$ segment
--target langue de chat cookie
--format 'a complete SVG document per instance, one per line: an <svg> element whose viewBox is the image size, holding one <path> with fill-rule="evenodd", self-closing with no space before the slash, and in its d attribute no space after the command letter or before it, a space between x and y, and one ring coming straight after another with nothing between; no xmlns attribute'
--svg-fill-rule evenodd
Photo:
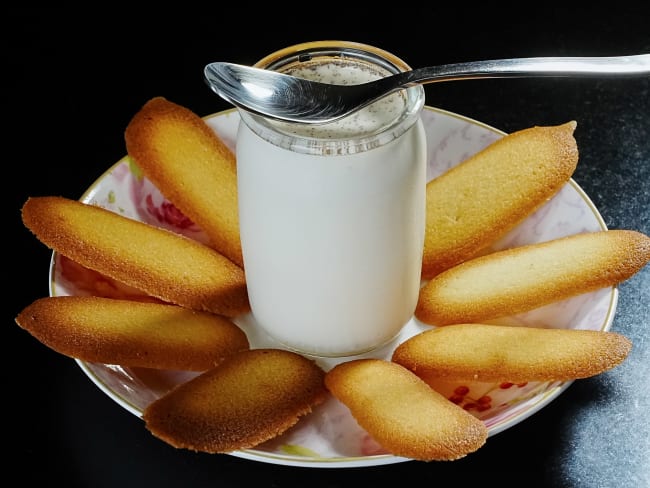
<svg viewBox="0 0 650 488"><path fill-rule="evenodd" d="M439 394L415 374L395 362L367 357L340 363L326 373L325 383L330 392L349 409L356 421L383 447L394 455L424 461L439 461L459 459L480 448L486 441L488 434L485 424L468 412Z"/></svg>
<svg viewBox="0 0 650 488"><path fill-rule="evenodd" d="M435 328L418 333L402 343L394 350L391 360L413 372L424 380L492 381L496 382L565 381L585 378L597 375L615 367L626 359L632 347L632 342L626 337L616 332L575 329L562 329L482 324L458 324L445 327Z"/></svg>
<svg viewBox="0 0 650 488"><path fill-rule="evenodd" d="M79 264L144 292L163 301L195 309L232 317L250 310L244 273L241 268L212 248L186 237L167 230L134 220L98 206L56 196L29 197L22 209L23 222L42 243Z"/></svg>
<svg viewBox="0 0 650 488"><path fill-rule="evenodd" d="M133 117L125 129L125 141L128 154L146 177L157 187L161 194L203 230L214 248L238 265L243 266L238 217L236 164L234 153L208 125L203 119L187 108L174 103L161 96L150 99Z"/></svg>
<svg viewBox="0 0 650 488"><path fill-rule="evenodd" d="M229 356L220 365L180 385L148 406L142 414L147 428L151 433L174 447L209 453L225 453L256 446L281 434L294 425L327 397L327 391L324 385L324 371L313 361L299 354L279 349L252 349Z"/></svg>
<svg viewBox="0 0 650 488"><path fill-rule="evenodd" d="M243 330L226 318L206 312L202 312L175 305L87 296L57 296L38 299L23 309L16 318L16 323L45 345L57 352L84 361L145 368L194 371L205 371L217 365L227 356L249 348L249 342Z"/></svg>
<svg viewBox="0 0 650 488"><path fill-rule="evenodd" d="M415 312L416 318L426 323L439 326L469 322L479 322L520 313L581 294L617 284L629 278L645 266L650 260L650 237L638 231L620 229L604 231L587 232L538 243L515 247L468 260L445 271L434 277L421 288Z"/></svg>
<svg viewBox="0 0 650 488"><path fill-rule="evenodd" d="M422 269L422 278L428 279L453 266L471 258L516 226L559 191L569 180L575 170L578 160L577 144L573 134L577 124L573 121L556 126L536 126L508 134L446 172L428 182L426 189L426 225Z"/></svg>

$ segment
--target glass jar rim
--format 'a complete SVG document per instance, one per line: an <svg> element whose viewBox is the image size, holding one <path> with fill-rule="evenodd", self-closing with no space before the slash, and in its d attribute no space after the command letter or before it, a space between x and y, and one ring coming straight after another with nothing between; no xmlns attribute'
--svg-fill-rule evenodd
<svg viewBox="0 0 650 488"><path fill-rule="evenodd" d="M414 125L419 118L424 105L424 90L421 85L417 85L390 96L400 96L403 100L403 108L397 116L372 129L353 134L346 134L321 136L310 134L296 130L298 125L276 121L239 109L240 116L249 129L263 139L279 147L296 152L308 154L333 155L352 154L369 150L386 144L400 136ZM371 66L386 75L393 74L411 69L409 65L393 54L380 48L362 43L346 41L315 41L293 45L270 54L255 63L256 67L281 71L295 70L307 64L336 63L354 66ZM336 122L319 126L326 129L328 125L333 127Z"/></svg>

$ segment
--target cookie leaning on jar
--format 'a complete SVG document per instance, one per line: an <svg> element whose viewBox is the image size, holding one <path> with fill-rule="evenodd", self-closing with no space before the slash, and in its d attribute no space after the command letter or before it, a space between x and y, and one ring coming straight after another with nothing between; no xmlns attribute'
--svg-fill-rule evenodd
<svg viewBox="0 0 650 488"><path fill-rule="evenodd" d="M239 266L244 266L240 238L237 200L237 183L235 155L219 136L195 113L162 97L153 97L133 117L127 126L124 136L128 154L146 177L153 182L162 195L203 230L209 239L211 246Z"/></svg>
<svg viewBox="0 0 650 488"><path fill-rule="evenodd" d="M576 168L578 160L577 144L573 134L577 125L574 120L557 126L535 126L508 134L439 176L429 181L426 188L426 225L422 269L422 278L429 279L447 269L475 256L504 235L549 200L568 182Z"/></svg>
<svg viewBox="0 0 650 488"><path fill-rule="evenodd" d="M541 306L617 284L631 277L645 266L650 260L650 237L636 230L613 230L581 233L544 242L506 249L468 260L437 275L421 288L415 317L425 323L438 326L491 320L532 310Z"/></svg>
<svg viewBox="0 0 650 488"><path fill-rule="evenodd" d="M22 219L24 224L42 243L79 264L144 292L151 296L170 303L230 317L247 312L249 305L244 273L241 268L215 250L199 242L167 230L134 220L95 205L56 196L29 197L22 208Z"/></svg>

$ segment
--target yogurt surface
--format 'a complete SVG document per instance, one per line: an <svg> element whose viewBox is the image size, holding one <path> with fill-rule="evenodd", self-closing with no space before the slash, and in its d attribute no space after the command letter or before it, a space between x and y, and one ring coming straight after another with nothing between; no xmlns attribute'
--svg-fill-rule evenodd
<svg viewBox="0 0 650 488"><path fill-rule="evenodd" d="M357 138L364 135L372 134L392 124L401 117L405 109L405 100L403 94L395 93L377 101L345 118L329 123L320 125L292 124L279 122L275 123L278 129L290 133L306 137L321 138L346 138L352 136ZM366 83L387 75L388 73L370 65L340 61L325 63L304 63L300 67L288 69L284 72L291 75L318 82L341 85L352 85Z"/></svg>

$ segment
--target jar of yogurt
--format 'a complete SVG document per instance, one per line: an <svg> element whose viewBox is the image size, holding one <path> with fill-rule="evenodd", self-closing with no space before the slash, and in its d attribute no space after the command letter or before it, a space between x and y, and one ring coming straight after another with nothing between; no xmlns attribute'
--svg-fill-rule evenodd
<svg viewBox="0 0 650 488"><path fill-rule="evenodd" d="M287 348L304 354L326 357L351 356L372 350L393 340L411 318L418 300L425 224L426 140L420 116L425 100L421 84L392 94L341 120L321 125L294 124L272 120L242 110L236 145L240 231L245 272L254 323ZM294 45L263 58L256 66L333 84L356 84L410 69L401 59L376 47L344 41L321 41Z"/></svg>

